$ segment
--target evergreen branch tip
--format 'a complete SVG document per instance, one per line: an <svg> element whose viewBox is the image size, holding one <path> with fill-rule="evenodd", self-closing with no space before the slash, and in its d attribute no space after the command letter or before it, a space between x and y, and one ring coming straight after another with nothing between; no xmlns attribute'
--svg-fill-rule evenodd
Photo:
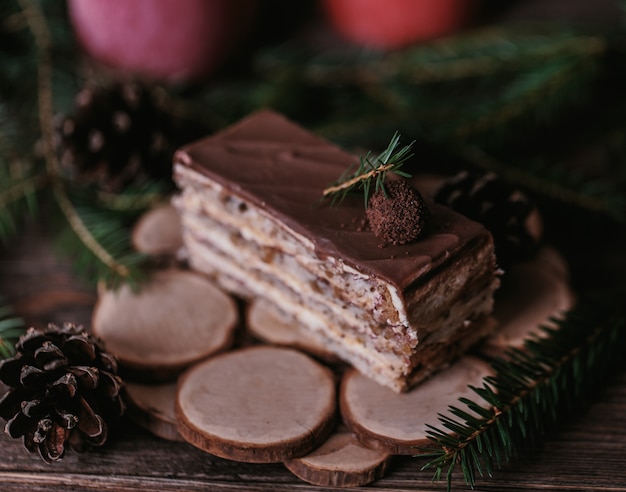
<svg viewBox="0 0 626 492"><path fill-rule="evenodd" d="M322 199L330 198L333 205L341 203L350 191L357 189L362 189L364 193L365 206L367 206L370 191L374 182L374 190L381 190L386 194L384 183L387 173L392 172L405 177L410 177L410 175L400 170L404 163L413 156L411 149L415 141L399 149L400 137L399 133L395 132L387 148L373 159L370 152L360 158L355 170L353 165L339 179L323 190Z"/></svg>
<svg viewBox="0 0 626 492"><path fill-rule="evenodd" d="M491 363L496 374L484 378L482 387L471 387L483 402L477 403L465 398L459 402L479 415L475 417L466 411L453 406L451 418L441 414L438 419L443 428L428 426L427 435L438 450L420 455L431 460L420 469L434 470L433 481L439 481L446 469L447 490L451 490L452 473L458 466L467 485L473 488L477 474L492 476L493 469L515 456L520 448L538 438L544 433L547 425L558 422L560 412L571 411L576 401L593 390L604 377L611 364L620 358L626 343L626 319L622 313L615 313L615 307L604 307L608 299L586 299L568 312L566 317L555 321L559 327L546 332L546 337L526 340L523 350L510 348L505 357L494 358ZM597 325L597 310L606 314ZM612 301L621 297L619 293Z"/></svg>

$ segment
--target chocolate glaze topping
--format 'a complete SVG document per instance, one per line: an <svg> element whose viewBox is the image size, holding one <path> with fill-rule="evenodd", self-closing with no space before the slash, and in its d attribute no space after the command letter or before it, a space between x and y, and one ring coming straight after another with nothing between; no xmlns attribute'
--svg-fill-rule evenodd
<svg viewBox="0 0 626 492"><path fill-rule="evenodd" d="M298 234L311 241L318 256L339 258L355 269L365 274L374 274L394 284L401 292L422 276L454 259L460 251L486 241L491 241L491 237L484 227L442 206L429 202L431 216L425 233L415 242L403 245L383 245L369 228L363 227L365 212L362 196L347 197L338 207L320 201L324 189L338 178L357 158L298 126L281 115L267 110L252 114L240 122L221 132L185 146L176 153L175 162L192 168L220 184L227 190L271 214Z"/></svg>

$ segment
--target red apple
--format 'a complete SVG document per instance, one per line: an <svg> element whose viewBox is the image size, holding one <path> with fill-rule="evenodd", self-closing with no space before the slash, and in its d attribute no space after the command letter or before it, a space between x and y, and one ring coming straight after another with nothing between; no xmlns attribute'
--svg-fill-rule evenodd
<svg viewBox="0 0 626 492"><path fill-rule="evenodd" d="M475 7L476 0L324 0L323 4L325 13L330 22L338 32L350 41L373 48L387 50L399 48L421 41L427 40L453 33L466 25Z"/></svg>
<svg viewBox="0 0 626 492"><path fill-rule="evenodd" d="M96 59L113 67L146 77L174 82L188 82L202 78L219 67L232 52L245 35L254 16L256 0L68 0L69 14L78 39L86 52Z"/></svg>

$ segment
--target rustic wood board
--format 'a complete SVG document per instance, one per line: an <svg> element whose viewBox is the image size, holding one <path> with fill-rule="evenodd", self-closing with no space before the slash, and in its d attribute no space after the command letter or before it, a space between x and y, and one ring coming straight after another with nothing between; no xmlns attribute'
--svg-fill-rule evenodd
<svg viewBox="0 0 626 492"><path fill-rule="evenodd" d="M140 490L179 491L231 491L240 490L263 491L295 491L346 490L338 488L325 489L304 483L279 464L245 464L213 457L185 443L167 442L128 422L124 422L106 446L82 455L70 453L60 462L50 466L24 450L20 441L0 433L0 480L2 492L33 491L89 491L102 490L123 492ZM620 373L596 399L592 406L581 409L580 417L563 423L558 432L549 435L542 446L529 448L513 463L496 472L492 479L479 479L476 491L511 492L544 490L561 491L626 491L626 428L623 424L623 417L626 413L626 373ZM431 483L431 473L419 471L425 460L402 456L394 461L386 477L356 490L388 491L411 490L428 492L446 490L443 483ZM460 476L455 475L453 490L468 490Z"/></svg>

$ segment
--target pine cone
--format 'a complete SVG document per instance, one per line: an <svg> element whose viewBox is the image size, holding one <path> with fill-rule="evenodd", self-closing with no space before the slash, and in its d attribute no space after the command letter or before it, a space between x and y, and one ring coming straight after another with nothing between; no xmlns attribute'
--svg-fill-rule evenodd
<svg viewBox="0 0 626 492"><path fill-rule="evenodd" d="M117 363L114 357L104 351L101 342L72 324L59 327L52 324L44 331L31 328L16 342L16 356L0 362L0 380L10 388L0 401L0 416L6 420L5 432L14 438L22 437L25 447L31 452L38 451L44 461L51 462L63 458L67 443L73 450L82 451L91 446L100 446L106 442L109 423L122 416L125 407L120 392L122 381L117 375Z"/></svg>
<svg viewBox="0 0 626 492"><path fill-rule="evenodd" d="M435 195L434 200L449 207L471 219L481 223L490 231L494 239L495 249L499 265L504 267L529 257L535 252L541 235L540 221L535 205L526 194L510 185L493 173L473 173L463 171L444 182Z"/></svg>
<svg viewBox="0 0 626 492"><path fill-rule="evenodd" d="M61 165L71 179L81 184L94 185L105 191L118 192L131 183L139 183L151 180L163 181L172 186L172 155L180 145L198 137L204 132L200 126L188 120L176 117L165 111L154 91L136 83L118 83L107 87L85 88L75 98L75 112L57 121Z"/></svg>

